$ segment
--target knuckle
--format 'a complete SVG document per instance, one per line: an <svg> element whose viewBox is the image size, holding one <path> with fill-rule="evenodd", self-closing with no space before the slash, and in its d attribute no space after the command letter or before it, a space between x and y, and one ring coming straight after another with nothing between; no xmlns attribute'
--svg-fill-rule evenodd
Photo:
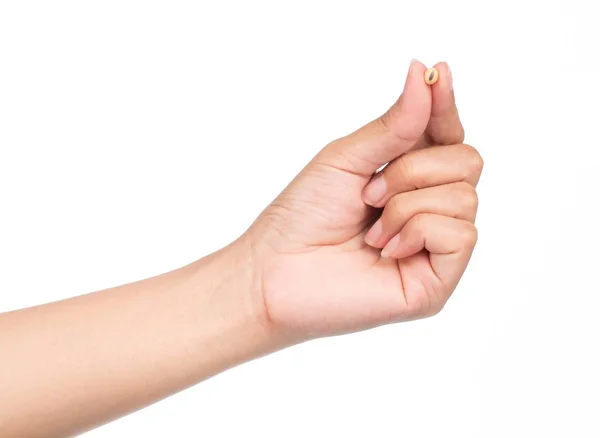
<svg viewBox="0 0 600 438"><path fill-rule="evenodd" d="M402 123L401 107L399 102L396 102L391 108L378 118L376 120L380 129L384 132L403 142L408 143L416 142L421 134L418 128L411 125L407 125Z"/></svg>
<svg viewBox="0 0 600 438"><path fill-rule="evenodd" d="M415 185L411 182L415 180L415 169L413 159L410 154L405 154L400 157L397 161L397 173L398 177L405 181L410 182L410 186Z"/></svg>
<svg viewBox="0 0 600 438"><path fill-rule="evenodd" d="M466 182L462 181L455 184L460 202L461 206L468 211L472 211L477 209L479 202L477 192L474 186Z"/></svg>
<svg viewBox="0 0 600 438"><path fill-rule="evenodd" d="M472 223L467 223L463 229L462 236L462 241L464 242L464 246L470 248L474 247L476 245L478 238L478 231L475 225L471 224Z"/></svg>
<svg viewBox="0 0 600 438"><path fill-rule="evenodd" d="M388 200L381 218L388 227L398 227L398 224L404 224L409 218L411 209L406 200L403 194L397 194Z"/></svg>
<svg viewBox="0 0 600 438"><path fill-rule="evenodd" d="M482 157L476 148L468 144L463 144L462 147L465 151L466 159L465 161L470 173L473 173L479 175L483 171L484 162Z"/></svg>
<svg viewBox="0 0 600 438"><path fill-rule="evenodd" d="M423 213L416 213L410 220L406 227L410 227L410 231L418 234L422 234L427 226L427 214Z"/></svg>
<svg viewBox="0 0 600 438"><path fill-rule="evenodd" d="M443 131L443 136L448 140L440 143L440 144L445 145L462 144L465 138L465 130L461 124L456 125L455 123L450 123L442 125Z"/></svg>
<svg viewBox="0 0 600 438"><path fill-rule="evenodd" d="M399 214L401 212L402 208L401 204L402 204L400 195L394 195L388 202L386 205L385 210L388 210L388 213L391 213L395 215Z"/></svg>

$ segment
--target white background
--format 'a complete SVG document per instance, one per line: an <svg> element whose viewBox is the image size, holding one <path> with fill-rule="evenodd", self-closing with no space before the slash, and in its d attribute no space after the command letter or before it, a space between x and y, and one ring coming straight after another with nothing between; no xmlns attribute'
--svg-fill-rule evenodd
<svg viewBox="0 0 600 438"><path fill-rule="evenodd" d="M227 372L145 410L88 433L85 437L397 437L462 437L600 436L600 357L600 290L597 266L600 262L599 132L598 27L592 1L306 1L172 1L33 2L8 0L0 3L0 311L47 302L155 275L192 261L234 240L324 144L353 130L383 112L397 97L411 58L431 64L441 59L450 62L468 142L478 147L487 164L480 185L480 242L466 276L443 312L435 318L304 344Z"/></svg>

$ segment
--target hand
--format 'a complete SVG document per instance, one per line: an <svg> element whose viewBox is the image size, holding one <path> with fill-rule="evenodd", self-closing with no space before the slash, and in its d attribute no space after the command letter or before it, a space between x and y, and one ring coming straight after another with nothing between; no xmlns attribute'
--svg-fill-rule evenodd
<svg viewBox="0 0 600 438"><path fill-rule="evenodd" d="M463 144L464 133L455 104L450 71L445 62L436 66L440 73L440 80L430 88L423 80L425 66L415 61L410 67L403 93L397 102L381 117L353 133L326 146L263 213L244 236L250 240L257 279L257 299L262 300L267 321L278 331L296 340L355 331L388 323L430 316L441 310L455 288L467 265L478 236L474 223L477 206L476 186L482 169L482 160L474 148ZM373 174L386 163L384 171Z"/></svg>

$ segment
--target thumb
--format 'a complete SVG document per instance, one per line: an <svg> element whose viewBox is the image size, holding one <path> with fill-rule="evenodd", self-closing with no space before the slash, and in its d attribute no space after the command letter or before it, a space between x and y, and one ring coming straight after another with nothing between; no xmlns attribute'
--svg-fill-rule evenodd
<svg viewBox="0 0 600 438"><path fill-rule="evenodd" d="M418 140L424 132L428 124L431 108L431 92L430 88L423 79L426 68L423 64L414 60L410 65L403 93L397 101L385 114L351 134L333 142L323 149L316 159L319 163L326 164L353 173L368 177L385 164L391 161L410 149Z"/></svg>

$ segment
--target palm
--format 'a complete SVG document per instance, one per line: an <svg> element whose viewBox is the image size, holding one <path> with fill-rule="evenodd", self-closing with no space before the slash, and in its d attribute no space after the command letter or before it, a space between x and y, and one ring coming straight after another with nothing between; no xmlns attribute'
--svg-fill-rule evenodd
<svg viewBox="0 0 600 438"><path fill-rule="evenodd" d="M272 317L281 317L286 324L309 331L311 335L349 331L393 321L401 317L414 317L425 307L431 304L434 277L427 253L420 253L403 260L381 259L379 251L364 244L364 234L377 212L362 201L360 193L370 178L357 175L332 167L311 163L263 214L276 231L266 242L276 255L265 271L264 293ZM298 279L292 285L288 279Z"/></svg>

